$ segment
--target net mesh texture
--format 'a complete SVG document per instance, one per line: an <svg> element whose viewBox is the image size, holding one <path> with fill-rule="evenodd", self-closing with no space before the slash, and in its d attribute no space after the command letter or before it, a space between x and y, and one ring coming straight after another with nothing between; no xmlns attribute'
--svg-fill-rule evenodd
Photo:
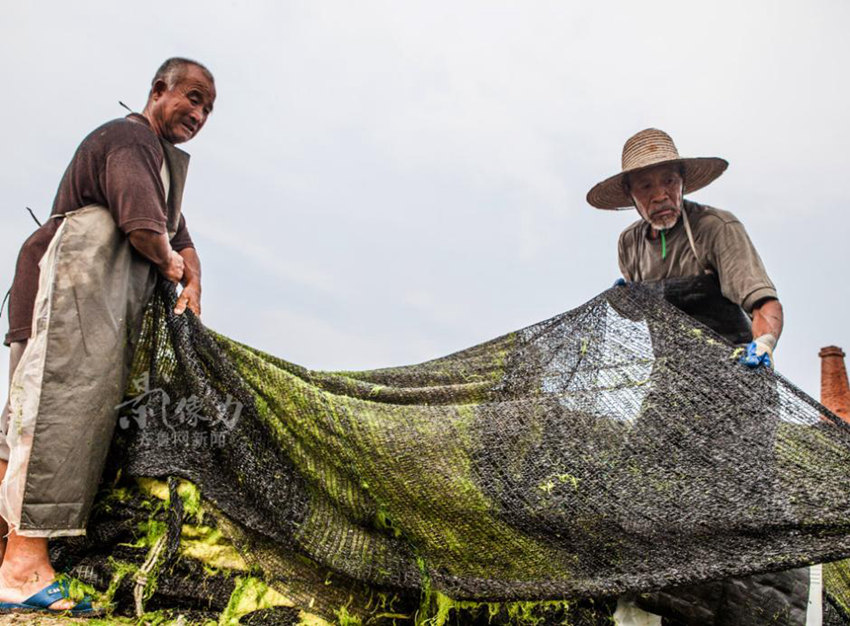
<svg viewBox="0 0 850 626"><path fill-rule="evenodd" d="M357 372L311 371L209 331L192 315L173 315L174 290L161 283L147 310L127 397L87 537L56 542L51 550L59 565L106 592L118 615L161 610L193 618L250 623L519 623L609 624L617 597L842 559L850 552L850 427L778 374L740 365L735 347L638 284L610 289L579 308L463 351L418 365ZM844 562L826 567L828 619L848 624L848 578Z"/></svg>

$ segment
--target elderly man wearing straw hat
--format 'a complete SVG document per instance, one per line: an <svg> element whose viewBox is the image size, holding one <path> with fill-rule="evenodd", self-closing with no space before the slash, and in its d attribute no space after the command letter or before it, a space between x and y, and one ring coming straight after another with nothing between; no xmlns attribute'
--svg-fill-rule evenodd
<svg viewBox="0 0 850 626"><path fill-rule="evenodd" d="M724 172L729 163L717 157L681 158L670 136L658 129L647 129L631 137L623 147L621 172L594 186L587 195L587 201L598 209L636 208L641 218L620 234L618 249L620 269L625 280L653 284L674 304L734 343L749 344L743 361L751 366L772 365L772 353L783 328L783 313L775 288L741 222L731 213L685 200L684 195L707 186Z"/></svg>
<svg viewBox="0 0 850 626"><path fill-rule="evenodd" d="M595 185L587 194L587 202L598 209L637 209L641 218L620 234L618 246L619 265L625 281L646 283L683 311L696 318L733 343L747 346L742 362L751 367L773 366L773 352L783 327L783 312L774 286L741 222L731 213L683 199L684 195L707 186L724 172L729 163L717 157L681 158L670 136L657 129L645 129L628 139L622 151L622 171ZM681 590L643 596L640 609L631 599L621 598L615 618L618 624L649 626L662 623L657 611L670 617L701 622L707 611L729 623L760 623L755 616L765 603L779 602L791 623L821 624L820 571L817 565L809 575L805 569L722 581Z"/></svg>

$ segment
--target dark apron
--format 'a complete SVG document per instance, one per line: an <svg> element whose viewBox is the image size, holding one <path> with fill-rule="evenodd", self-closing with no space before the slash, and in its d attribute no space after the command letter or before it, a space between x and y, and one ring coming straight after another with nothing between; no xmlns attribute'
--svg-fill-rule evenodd
<svg viewBox="0 0 850 626"><path fill-rule="evenodd" d="M683 206L681 216L690 248L703 271L702 275L664 279L656 281L646 281L641 283L656 292L669 302L687 314L710 328L733 344L745 344L752 341L751 321L740 306L727 299L722 293L718 277L715 271L700 255L697 249L685 207Z"/></svg>
<svg viewBox="0 0 850 626"><path fill-rule="evenodd" d="M690 316L710 328L733 344L745 344L752 341L751 323L749 318L740 306L723 296L717 275L712 272L697 276L650 281L641 283Z"/></svg>

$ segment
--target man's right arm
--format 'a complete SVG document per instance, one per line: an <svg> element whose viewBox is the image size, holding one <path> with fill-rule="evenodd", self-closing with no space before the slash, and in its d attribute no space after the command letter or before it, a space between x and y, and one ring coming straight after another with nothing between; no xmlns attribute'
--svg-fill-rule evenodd
<svg viewBox="0 0 850 626"><path fill-rule="evenodd" d="M171 246L166 230L166 219L167 209L164 186L160 174L164 157L158 142L149 130L134 122L128 122L129 137L121 137L121 143L109 151L101 178L106 203L120 229L125 232L132 246L155 266L166 279L176 283L182 279L184 270L183 259Z"/></svg>
<svg viewBox="0 0 850 626"><path fill-rule="evenodd" d="M171 248L167 234L160 234L148 229L136 229L127 234L131 244L138 252L156 266L160 272L167 280L177 283L182 280L184 271L184 262L182 257Z"/></svg>

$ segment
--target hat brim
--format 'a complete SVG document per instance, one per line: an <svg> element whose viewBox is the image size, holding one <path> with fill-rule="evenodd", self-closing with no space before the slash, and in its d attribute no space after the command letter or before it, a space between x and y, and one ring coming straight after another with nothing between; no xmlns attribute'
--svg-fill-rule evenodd
<svg viewBox="0 0 850 626"><path fill-rule="evenodd" d="M722 158L714 157L698 157L694 158L683 158L664 161L625 171L611 177L595 185L588 193L586 198L588 203L596 208L610 210L634 208L632 198L626 192L623 185L623 180L625 176L641 172L658 166L672 164L682 164L685 169L685 181L683 195L693 192L706 186L718 178L728 168L728 162Z"/></svg>

